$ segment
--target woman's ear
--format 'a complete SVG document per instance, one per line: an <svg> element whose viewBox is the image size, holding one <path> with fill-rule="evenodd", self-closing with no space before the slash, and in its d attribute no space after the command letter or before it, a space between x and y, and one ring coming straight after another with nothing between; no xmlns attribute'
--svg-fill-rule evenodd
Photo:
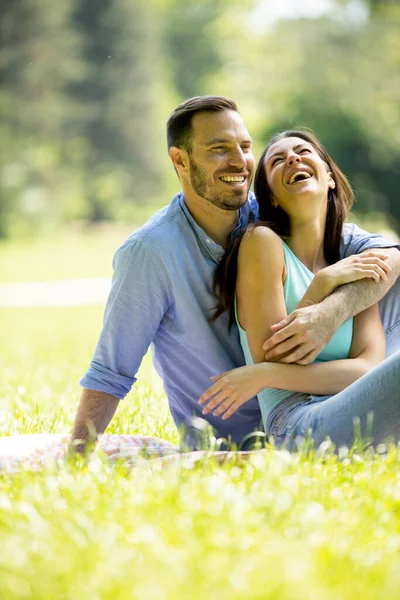
<svg viewBox="0 0 400 600"><path fill-rule="evenodd" d="M276 199L273 197L272 196L271 203L274 208L277 208L278 207L278 203Z"/></svg>
<svg viewBox="0 0 400 600"><path fill-rule="evenodd" d="M328 172L328 187L331 189L335 189L336 185L336 184L332 176L332 173L330 172Z"/></svg>

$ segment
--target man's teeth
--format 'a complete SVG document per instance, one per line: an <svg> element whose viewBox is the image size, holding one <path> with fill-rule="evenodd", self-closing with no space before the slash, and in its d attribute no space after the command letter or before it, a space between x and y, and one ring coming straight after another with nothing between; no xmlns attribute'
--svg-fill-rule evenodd
<svg viewBox="0 0 400 600"><path fill-rule="evenodd" d="M303 180L311 178L311 174L306 171L295 171L290 178L288 183L291 184L298 181L303 181Z"/></svg>
<svg viewBox="0 0 400 600"><path fill-rule="evenodd" d="M220 178L222 179L221 180L225 182L236 182L240 183L244 182L245 178L244 176L224 176Z"/></svg>

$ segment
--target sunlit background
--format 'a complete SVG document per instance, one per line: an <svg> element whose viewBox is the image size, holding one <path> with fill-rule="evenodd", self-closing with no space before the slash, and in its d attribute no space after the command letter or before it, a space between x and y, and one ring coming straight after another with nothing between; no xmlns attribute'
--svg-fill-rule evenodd
<svg viewBox="0 0 400 600"><path fill-rule="evenodd" d="M128 234L158 208L167 204L180 185L169 162L165 140L165 122L173 108L186 97L202 94L223 94L235 99L255 141L257 157L271 133L299 124L314 130L351 181L358 196L352 219L371 231L381 231L395 238L399 231L400 217L399 187L400 179L400 6L398 0L205 0L201 2L170 0L65 0L60 4L47 0L8 0L2 3L0 63L1 156L0 173L0 280L7 282L89 277L109 277L112 252Z"/></svg>

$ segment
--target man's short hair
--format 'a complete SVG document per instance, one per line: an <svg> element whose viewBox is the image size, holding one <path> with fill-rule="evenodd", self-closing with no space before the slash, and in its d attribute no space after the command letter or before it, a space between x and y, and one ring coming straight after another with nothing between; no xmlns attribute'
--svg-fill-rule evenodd
<svg viewBox="0 0 400 600"><path fill-rule="evenodd" d="M221 112L227 110L238 111L236 103L232 100L228 98L219 96L198 96L187 99L177 107L171 114L167 122L167 138L168 150L173 146L179 147L189 151L190 149L190 141L192 125L192 119L195 114L199 112Z"/></svg>

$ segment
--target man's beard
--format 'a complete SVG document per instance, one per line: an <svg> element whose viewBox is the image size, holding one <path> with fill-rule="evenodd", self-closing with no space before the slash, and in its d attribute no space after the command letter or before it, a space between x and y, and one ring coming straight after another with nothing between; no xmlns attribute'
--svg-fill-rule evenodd
<svg viewBox="0 0 400 600"><path fill-rule="evenodd" d="M224 210L236 210L246 203L248 195L248 188L238 189L232 188L222 192L216 190L214 181L210 179L206 170L198 167L194 160L189 156L190 166L190 179L192 187L196 194L217 207ZM240 171L224 171L224 175L232 174L233 175ZM241 169L240 173L244 172ZM221 181L221 186L223 185Z"/></svg>

